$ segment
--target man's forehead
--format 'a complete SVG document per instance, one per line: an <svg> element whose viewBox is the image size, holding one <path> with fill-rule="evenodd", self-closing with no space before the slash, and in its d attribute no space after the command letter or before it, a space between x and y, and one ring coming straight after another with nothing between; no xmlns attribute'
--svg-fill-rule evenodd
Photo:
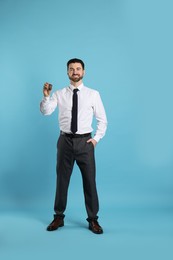
<svg viewBox="0 0 173 260"><path fill-rule="evenodd" d="M75 63L71 63L69 64L69 68L73 68L82 67L82 65L80 63L76 62Z"/></svg>

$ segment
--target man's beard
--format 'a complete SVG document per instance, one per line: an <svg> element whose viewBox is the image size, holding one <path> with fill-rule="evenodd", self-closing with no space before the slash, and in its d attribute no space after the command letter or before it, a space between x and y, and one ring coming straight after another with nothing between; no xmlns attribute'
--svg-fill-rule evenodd
<svg viewBox="0 0 173 260"><path fill-rule="evenodd" d="M73 77L69 77L70 80L74 82L78 82L83 79L83 76L76 77L72 76Z"/></svg>

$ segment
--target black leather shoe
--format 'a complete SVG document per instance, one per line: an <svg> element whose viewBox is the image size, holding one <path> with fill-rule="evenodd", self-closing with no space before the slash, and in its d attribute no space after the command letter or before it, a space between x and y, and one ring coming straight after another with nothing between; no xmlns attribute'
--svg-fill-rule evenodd
<svg viewBox="0 0 173 260"><path fill-rule="evenodd" d="M47 231L52 231L56 230L60 227L63 227L64 225L64 221L62 217L56 217L49 225L47 228Z"/></svg>
<svg viewBox="0 0 173 260"><path fill-rule="evenodd" d="M90 229L93 233L98 234L102 234L103 233L103 229L102 228L99 224L97 220L90 220L89 223L89 231Z"/></svg>

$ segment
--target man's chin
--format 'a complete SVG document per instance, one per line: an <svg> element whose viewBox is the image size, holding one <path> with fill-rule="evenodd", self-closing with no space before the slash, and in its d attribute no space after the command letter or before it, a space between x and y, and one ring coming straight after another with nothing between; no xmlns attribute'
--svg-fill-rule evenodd
<svg viewBox="0 0 173 260"><path fill-rule="evenodd" d="M79 78L77 79L73 79L73 82L78 82L82 79Z"/></svg>
<svg viewBox="0 0 173 260"><path fill-rule="evenodd" d="M74 82L78 82L84 77L77 77L79 78L71 77L70 80L72 80Z"/></svg>

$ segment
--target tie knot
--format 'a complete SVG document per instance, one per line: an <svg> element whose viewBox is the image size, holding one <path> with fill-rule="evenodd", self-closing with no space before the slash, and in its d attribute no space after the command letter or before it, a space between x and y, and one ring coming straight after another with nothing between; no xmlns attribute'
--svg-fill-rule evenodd
<svg viewBox="0 0 173 260"><path fill-rule="evenodd" d="M75 94L80 90L77 88L73 90L74 95Z"/></svg>

